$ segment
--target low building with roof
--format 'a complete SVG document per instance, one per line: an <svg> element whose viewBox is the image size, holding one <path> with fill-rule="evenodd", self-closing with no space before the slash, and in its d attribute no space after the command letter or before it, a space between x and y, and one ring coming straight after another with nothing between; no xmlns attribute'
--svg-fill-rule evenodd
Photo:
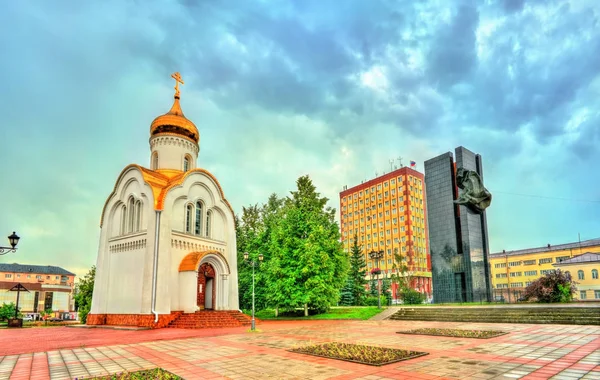
<svg viewBox="0 0 600 380"><path fill-rule="evenodd" d="M574 298L581 301L587 301L591 300L600 301L600 280L599 276L600 266L600 254L589 252L553 264L553 266L565 272L569 272L576 283L577 291Z"/></svg>
<svg viewBox="0 0 600 380"><path fill-rule="evenodd" d="M514 303L529 284L549 272L558 268L564 269L560 264L581 255L589 253L594 254L600 254L600 238L590 239L591 240L580 241L557 245L548 244L545 246L508 251L504 250L490 255L490 269L493 291L496 296L502 294L505 300ZM577 273L570 270L571 274L575 273L573 279L577 282ZM594 292L589 291L588 298L592 296ZM578 293L576 299L582 294Z"/></svg>
<svg viewBox="0 0 600 380"><path fill-rule="evenodd" d="M0 263L0 303L16 303L17 293L9 290L20 282L28 291L20 293L19 306L22 313L37 313L50 309L54 312L66 314L74 311L74 292L75 274L61 267L46 265L36 265L12 263Z"/></svg>

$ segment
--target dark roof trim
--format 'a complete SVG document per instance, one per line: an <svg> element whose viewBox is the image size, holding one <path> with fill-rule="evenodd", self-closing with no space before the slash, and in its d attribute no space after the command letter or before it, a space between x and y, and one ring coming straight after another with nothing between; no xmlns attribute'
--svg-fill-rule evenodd
<svg viewBox="0 0 600 380"><path fill-rule="evenodd" d="M8 264L0 263L0 272L19 273L41 274L52 275L66 275L75 276L75 274L64 269L60 267L54 266L31 265L25 264L16 264L18 263Z"/></svg>
<svg viewBox="0 0 600 380"><path fill-rule="evenodd" d="M600 238L597 238L584 241L557 245L548 245L544 247L532 248L502 252L496 252L491 254L492 257L496 257L513 256L534 253L540 253L557 251L564 250L584 248L595 246L600 246Z"/></svg>

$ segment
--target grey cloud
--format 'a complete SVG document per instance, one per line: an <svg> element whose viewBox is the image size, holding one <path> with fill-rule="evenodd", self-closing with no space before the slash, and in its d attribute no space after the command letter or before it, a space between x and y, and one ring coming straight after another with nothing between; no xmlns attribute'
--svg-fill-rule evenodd
<svg viewBox="0 0 600 380"><path fill-rule="evenodd" d="M444 86L450 86L467 78L472 69L477 65L477 59L475 45L475 31L479 22L478 9L464 5L459 7L451 23L439 29L431 46L428 56L428 68L429 80Z"/></svg>

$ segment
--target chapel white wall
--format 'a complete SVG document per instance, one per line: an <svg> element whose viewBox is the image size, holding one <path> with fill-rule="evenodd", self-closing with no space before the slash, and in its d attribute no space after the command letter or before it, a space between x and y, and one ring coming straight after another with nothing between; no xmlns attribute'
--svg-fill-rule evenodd
<svg viewBox="0 0 600 380"><path fill-rule="evenodd" d="M157 135L150 138L151 157L150 168L154 170L159 169L169 169L184 170L183 165L185 156L188 155L191 159L189 170L196 168L197 159L199 151L199 146L192 142L182 137L167 135ZM158 153L158 167L154 167L154 154Z"/></svg>

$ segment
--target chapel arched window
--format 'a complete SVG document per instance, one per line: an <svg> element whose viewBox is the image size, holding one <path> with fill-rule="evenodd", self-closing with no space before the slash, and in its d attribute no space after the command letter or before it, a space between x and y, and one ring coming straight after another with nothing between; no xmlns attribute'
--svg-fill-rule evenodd
<svg viewBox="0 0 600 380"><path fill-rule="evenodd" d="M190 169L190 161L191 161L189 156L187 154L184 159L183 171L186 172Z"/></svg>
<svg viewBox="0 0 600 380"><path fill-rule="evenodd" d="M206 222L206 237L210 237L211 235L211 221L212 211L207 211Z"/></svg>
<svg viewBox="0 0 600 380"><path fill-rule="evenodd" d="M202 229L202 210L203 206L202 202L198 201L196 204L195 227L194 234L197 235L201 235Z"/></svg>
<svg viewBox="0 0 600 380"><path fill-rule="evenodd" d="M193 222L193 206L192 204L188 204L186 208L186 219L185 224L186 222L185 228L185 232L187 233L191 233L192 226Z"/></svg>
<svg viewBox="0 0 600 380"><path fill-rule="evenodd" d="M134 230L134 224L135 214L134 210L135 206L134 207L135 202L133 198L134 197L131 197L128 202L127 210L128 212L128 232L133 232Z"/></svg>
<svg viewBox="0 0 600 380"><path fill-rule="evenodd" d="M121 217L120 234L122 235L126 234L127 230L127 210L125 205L124 204L121 208Z"/></svg>
<svg viewBox="0 0 600 380"><path fill-rule="evenodd" d="M141 201L137 200L135 204L135 231L140 231L141 229L142 209L141 205L142 207Z"/></svg>
<svg viewBox="0 0 600 380"><path fill-rule="evenodd" d="M152 156L152 169L156 170L157 168L158 170L158 152L154 152Z"/></svg>

